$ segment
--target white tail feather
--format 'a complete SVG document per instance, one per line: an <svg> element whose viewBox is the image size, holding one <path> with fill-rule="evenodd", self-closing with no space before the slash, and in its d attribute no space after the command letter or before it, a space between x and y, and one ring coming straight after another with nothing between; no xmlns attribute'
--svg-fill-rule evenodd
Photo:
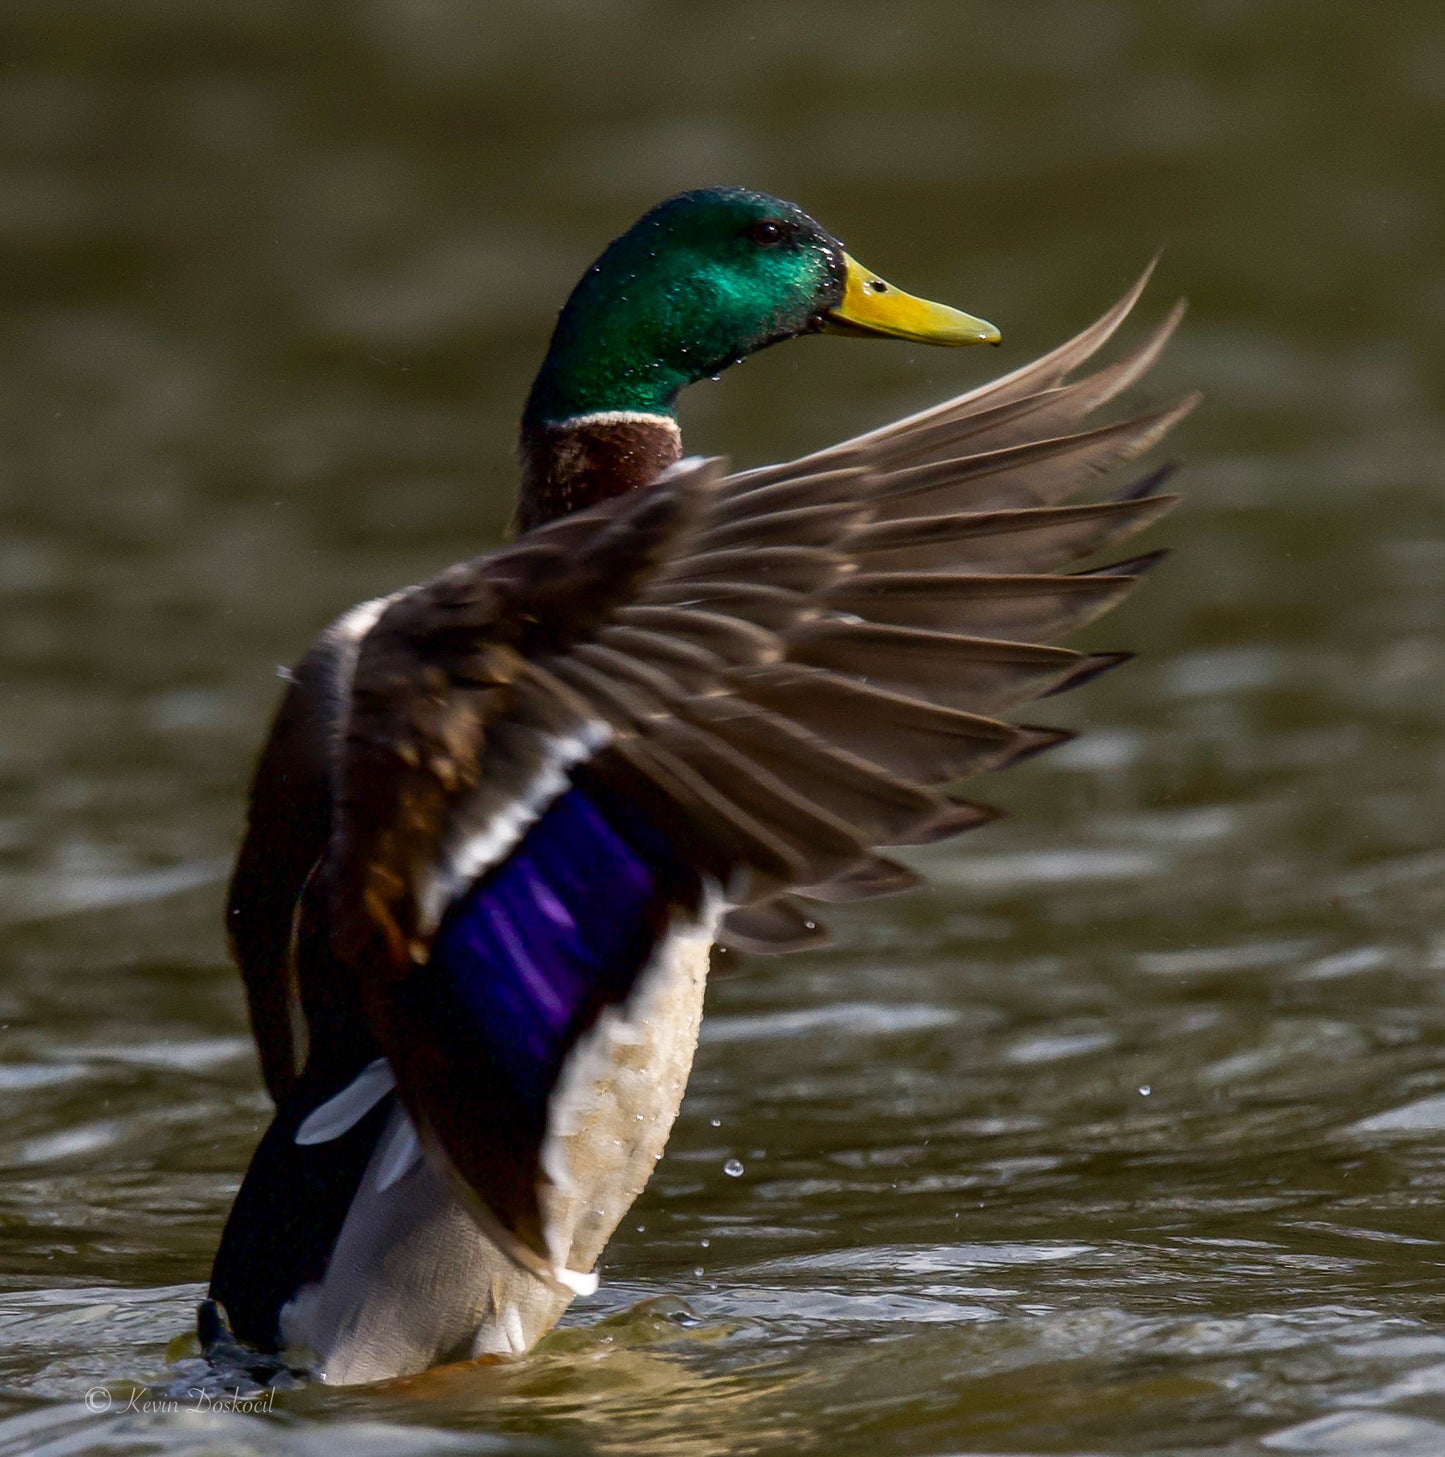
<svg viewBox="0 0 1445 1457"><path fill-rule="evenodd" d="M424 1155L413 1124L404 1111L398 1108L397 1116L388 1128L374 1158L375 1180L378 1191L383 1192L398 1182L420 1162Z"/></svg>
<svg viewBox="0 0 1445 1457"><path fill-rule="evenodd" d="M353 1127L396 1087L395 1077L386 1059L378 1058L367 1065L357 1077L341 1091L312 1111L298 1128L294 1139L297 1145L312 1145L328 1142L340 1136Z"/></svg>

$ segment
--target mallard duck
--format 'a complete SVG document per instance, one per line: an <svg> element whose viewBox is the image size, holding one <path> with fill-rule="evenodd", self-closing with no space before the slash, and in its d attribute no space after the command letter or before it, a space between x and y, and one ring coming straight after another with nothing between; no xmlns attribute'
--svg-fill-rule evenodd
<svg viewBox="0 0 1445 1457"><path fill-rule="evenodd" d="M946 792L961 777L1019 760L1067 735L997 717L1024 701L1075 686L1123 659L1047 644L1121 600L1155 556L1075 571L1080 560L1137 534L1171 507L1159 471L1109 500L1060 505L1086 482L1153 447L1194 401L1085 431L1079 423L1152 366L1179 311L1122 361L1067 382L1120 326L1144 280L1088 330L1037 362L934 408L787 464L732 473L718 460L684 459L674 410L680 391L766 346L818 330L950 345L997 342L993 325L885 284L799 207L752 191L709 188L664 201L608 247L567 300L524 412L517 535L509 545L346 613L296 666L259 764L227 914L266 1083L277 1108L230 1210L200 1324L208 1348L235 1340L341 1383L401 1376L453 1357L526 1352L595 1279L596 1260L661 1156L689 1077L713 946L774 953L821 942L815 905L902 890L918 877L878 848L932 842L985 823L991 812Z"/></svg>

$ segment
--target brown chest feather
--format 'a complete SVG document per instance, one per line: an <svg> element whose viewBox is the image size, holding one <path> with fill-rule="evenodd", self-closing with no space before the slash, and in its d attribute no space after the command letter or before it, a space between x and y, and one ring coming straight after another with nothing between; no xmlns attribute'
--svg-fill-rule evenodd
<svg viewBox="0 0 1445 1457"><path fill-rule="evenodd" d="M603 416L532 426L524 433L521 450L523 479L514 526L522 533L552 520L644 486L682 457L678 426L665 418Z"/></svg>

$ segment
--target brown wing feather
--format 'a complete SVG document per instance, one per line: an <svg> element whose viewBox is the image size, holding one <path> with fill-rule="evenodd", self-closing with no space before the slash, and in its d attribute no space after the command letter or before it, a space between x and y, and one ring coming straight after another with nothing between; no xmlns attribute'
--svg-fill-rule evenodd
<svg viewBox="0 0 1445 1457"><path fill-rule="evenodd" d="M332 778L338 718L342 713L355 654L355 641L338 625L328 629L293 671L256 769L250 793L247 826L229 888L226 913L227 937L244 982L250 1020L268 1092L278 1103L294 1081L307 1055L307 1028L300 1011L307 959L298 949L298 917L303 894L327 847L332 830Z"/></svg>

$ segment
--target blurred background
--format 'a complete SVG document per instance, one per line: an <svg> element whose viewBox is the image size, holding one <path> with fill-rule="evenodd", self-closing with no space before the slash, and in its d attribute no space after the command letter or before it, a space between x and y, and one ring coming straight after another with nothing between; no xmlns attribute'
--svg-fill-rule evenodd
<svg viewBox="0 0 1445 1457"><path fill-rule="evenodd" d="M220 1452L1437 1453L1445 1449L1445 486L1445 12L1424 0L1363 7L1330 0L949 0L474 4L471 0L6 0L0 36L0 1452ZM267 1114L219 924L249 769L288 663L333 614L495 542L512 504L514 424L558 305L603 244L666 193L716 182L763 188L800 202L890 281L997 321L1005 349L957 354L823 337L772 350L685 399L688 447L750 464L810 449L1015 366L1089 321L1164 247L1142 318L1188 294L1193 309L1144 401L1200 386L1208 402L1174 439L1186 505L1149 539L1177 551L1089 645L1139 649L1140 660L1057 705L1079 741L979 788L1011 818L927 858L933 889L838 919L835 951L743 966L715 982L697 1073L667 1160L609 1251L602 1292L522 1365L440 1374L400 1390L289 1393L270 1415L86 1412L86 1388L163 1379L203 1284L221 1220Z"/></svg>

